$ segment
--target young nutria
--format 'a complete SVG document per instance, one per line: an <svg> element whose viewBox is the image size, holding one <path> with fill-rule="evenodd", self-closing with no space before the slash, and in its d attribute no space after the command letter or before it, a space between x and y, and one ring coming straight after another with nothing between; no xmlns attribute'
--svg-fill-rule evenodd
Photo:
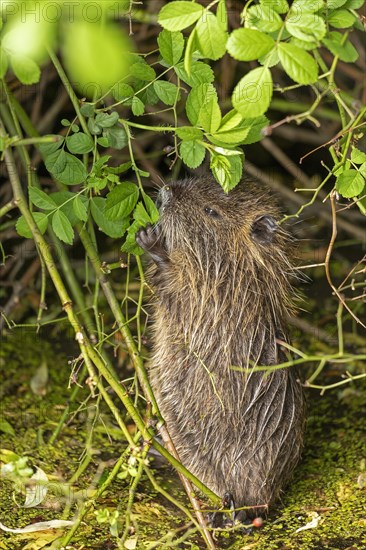
<svg viewBox="0 0 366 550"><path fill-rule="evenodd" d="M294 369L283 368L270 373L251 371L254 365L276 365L286 360L275 339L285 338L288 313L292 311L290 278L292 270L288 257L288 236L278 225L279 211L270 195L258 184L243 181L227 195L211 177L171 182L159 191L158 202L161 216L158 225L139 230L136 241L150 256L153 261L148 277L153 289L154 350L153 365L150 371L151 382L159 406L182 463L218 495L232 493L236 507L257 507L249 510L249 516L264 514L289 479L300 455L303 440L304 404L303 392Z"/></svg>

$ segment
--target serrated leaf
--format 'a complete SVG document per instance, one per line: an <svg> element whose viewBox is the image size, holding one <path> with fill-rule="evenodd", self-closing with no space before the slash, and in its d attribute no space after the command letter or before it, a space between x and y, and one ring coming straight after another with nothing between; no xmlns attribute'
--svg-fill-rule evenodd
<svg viewBox="0 0 366 550"><path fill-rule="evenodd" d="M170 82L162 80L156 80L153 85L155 92L161 101L167 105L174 105L177 99L179 99L179 94L178 89L176 85Z"/></svg>
<svg viewBox="0 0 366 550"><path fill-rule="evenodd" d="M96 115L95 120L96 124L102 128L109 128L113 126L117 123L119 119L119 115L118 112L114 111L109 114L104 112L101 112Z"/></svg>
<svg viewBox="0 0 366 550"><path fill-rule="evenodd" d="M23 237L28 238L34 238L28 224L23 216L20 216L17 222L15 227L18 234ZM46 232L48 224L48 218L46 214L41 212L33 212L32 215L37 226L42 235Z"/></svg>
<svg viewBox="0 0 366 550"><path fill-rule="evenodd" d="M56 235L59 239L67 244L72 244L74 236L74 232L71 224L69 220L62 210L57 210L52 217L52 228Z"/></svg>
<svg viewBox="0 0 366 550"><path fill-rule="evenodd" d="M110 191L106 198L105 213L107 220L115 221L127 217L132 211L137 203L139 192L137 187L135 184L128 182L123 182Z"/></svg>
<svg viewBox="0 0 366 550"><path fill-rule="evenodd" d="M31 186L29 189L29 196L32 203L36 206L41 209L50 211L56 209L57 205L50 195L48 195L40 189L36 187Z"/></svg>
<svg viewBox="0 0 366 550"><path fill-rule="evenodd" d="M106 128L103 133L103 136L108 139L109 146L115 149L123 149L127 145L128 141L126 132L122 126L115 126L111 128Z"/></svg>
<svg viewBox="0 0 366 550"><path fill-rule="evenodd" d="M88 118L94 116L95 113L95 109L93 104L87 103L85 103L81 105L80 110L81 114L84 116Z"/></svg>
<svg viewBox="0 0 366 550"><path fill-rule="evenodd" d="M272 97L273 87L271 72L265 67L259 67L249 72L246 76L241 79L234 90L232 98L233 107L241 114L243 118L253 118L262 115L268 108Z"/></svg>
<svg viewBox="0 0 366 550"><path fill-rule="evenodd" d="M260 0L259 4L270 7L272 9L276 12L280 14L282 14L286 13L289 9L289 5L287 1L285 0Z"/></svg>
<svg viewBox="0 0 366 550"><path fill-rule="evenodd" d="M46 157L45 164L46 167L49 172L56 177L63 172L66 166L67 159L65 151L57 148L57 150Z"/></svg>
<svg viewBox="0 0 366 550"><path fill-rule="evenodd" d="M85 181L87 177L87 171L84 165L81 160L74 156L69 153L65 153L66 159L66 164L64 170L57 174L53 173L52 174L58 181L67 185L76 185L81 183Z"/></svg>
<svg viewBox="0 0 366 550"><path fill-rule="evenodd" d="M320 11L324 6L324 0L294 0L290 8L292 18L295 13L300 14L307 12L314 13Z"/></svg>
<svg viewBox="0 0 366 550"><path fill-rule="evenodd" d="M221 58L226 53L226 45L227 35L220 25L215 15L212 12L208 11L198 21L196 27L196 32L198 47L203 56L209 59L216 60Z"/></svg>
<svg viewBox="0 0 366 550"><path fill-rule="evenodd" d="M125 100L127 98L131 98L131 101L134 94L135 93L133 87L128 84L121 82L119 82L114 85L112 89L112 94L114 98L117 102L121 101ZM124 101L124 105L126 102Z"/></svg>
<svg viewBox="0 0 366 550"><path fill-rule="evenodd" d="M247 10L245 18L247 28L253 28L257 29L266 33L270 33L278 31L282 26L283 22L279 14L275 11L268 5L254 5Z"/></svg>
<svg viewBox="0 0 366 550"><path fill-rule="evenodd" d="M111 221L106 218L104 208L105 210L106 199L99 197L93 197L90 202L91 208L91 212L92 216L98 227L101 231L107 235L112 238L119 238L123 236L127 229L130 223L129 217L124 219L120 219L117 221Z"/></svg>
<svg viewBox="0 0 366 550"><path fill-rule="evenodd" d="M136 244L136 232L140 229L141 225L136 219L129 227L126 239L121 248L122 251L129 254L133 254L139 256L145 252Z"/></svg>
<svg viewBox="0 0 366 550"><path fill-rule="evenodd" d="M96 123L94 117L93 119L92 117L88 119L87 125L89 130L92 135L97 135L101 134L102 130L102 128Z"/></svg>
<svg viewBox="0 0 366 550"><path fill-rule="evenodd" d="M214 74L212 68L207 64L203 62L199 61L193 61L190 68L190 74L187 73L184 67L183 62L178 63L174 68L175 71L179 78L192 87L197 86L203 83L210 83L214 81Z"/></svg>
<svg viewBox="0 0 366 550"><path fill-rule="evenodd" d="M333 27L342 29L351 27L356 21L356 17L349 11L345 9L337 9L332 12L328 15L327 22Z"/></svg>
<svg viewBox="0 0 366 550"><path fill-rule="evenodd" d="M242 144L251 144L259 141L264 138L263 129L269 125L269 119L264 115L251 119L247 119L243 122L249 127L249 132L247 136L243 141Z"/></svg>
<svg viewBox="0 0 366 550"><path fill-rule="evenodd" d="M135 220L139 222L141 226L145 226L149 223L151 223L151 219L143 203L141 202L142 201L138 202L135 208L133 216Z"/></svg>
<svg viewBox="0 0 366 550"><path fill-rule="evenodd" d="M268 35L257 30L241 28L240 29L234 30L229 37L227 44L227 49L231 56L237 60L246 61L255 60L269 52L275 45L274 40Z"/></svg>
<svg viewBox="0 0 366 550"><path fill-rule="evenodd" d="M206 132L212 133L216 132L219 127L221 123L222 117L220 108L218 102L216 91L215 93L211 93L207 98L199 113L198 122L203 128Z"/></svg>
<svg viewBox="0 0 366 550"><path fill-rule="evenodd" d="M68 148L71 153L76 154L82 154L91 152L94 148L94 144L93 140L89 136L82 132L77 133L72 135L66 138L66 143Z"/></svg>
<svg viewBox="0 0 366 550"><path fill-rule="evenodd" d="M173 1L163 7L159 12L158 21L161 26L171 31L179 31L188 27L194 23L200 18L204 11L204 9L201 5L187 1Z"/></svg>
<svg viewBox="0 0 366 550"><path fill-rule="evenodd" d="M72 203L73 208L75 215L79 220L83 221L87 221L88 217L87 209L84 203L80 197L80 196L76 195L75 198Z"/></svg>
<svg viewBox="0 0 366 550"><path fill-rule="evenodd" d="M190 75L193 56L194 51L197 49L197 41L196 28L194 28L190 34L188 39L184 56L184 69L188 75Z"/></svg>
<svg viewBox="0 0 366 550"><path fill-rule="evenodd" d="M353 147L351 153L351 161L356 164L363 164L365 161L366 163L366 153L361 151L355 147Z"/></svg>
<svg viewBox="0 0 366 550"><path fill-rule="evenodd" d="M37 83L39 81L41 73L40 68L34 60L28 57L20 55L10 55L10 63L13 71L16 76L21 83L28 85Z"/></svg>
<svg viewBox="0 0 366 550"><path fill-rule="evenodd" d="M354 63L358 59L359 55L357 51L349 40L344 40L345 36L338 32L334 31L329 33L322 41L323 43L334 56L338 56L341 61Z"/></svg>
<svg viewBox="0 0 366 550"><path fill-rule="evenodd" d="M146 209L149 215L152 224L157 223L160 217L159 212L159 211L154 202L146 193L143 193L143 197Z"/></svg>
<svg viewBox="0 0 366 550"><path fill-rule="evenodd" d="M359 171L353 169L349 169L343 171L338 177L336 181L336 188L341 195L346 198L352 198L358 196L361 192L365 186L365 180Z"/></svg>
<svg viewBox="0 0 366 550"><path fill-rule="evenodd" d="M166 62L170 65L174 65L179 62L182 56L184 48L184 38L182 32L172 32L166 29L162 30L157 39L161 55Z"/></svg>
<svg viewBox="0 0 366 550"><path fill-rule="evenodd" d="M205 147L197 141L193 140L182 141L180 148L180 153L182 157L183 162L188 166L193 169L194 169L201 165L205 157L206 151Z"/></svg>
<svg viewBox="0 0 366 550"><path fill-rule="evenodd" d="M323 19L313 13L308 13L304 12L293 17L288 18L285 24L286 30L293 36L305 42L311 42L315 40L320 40L326 35L326 26Z"/></svg>
<svg viewBox="0 0 366 550"><path fill-rule="evenodd" d="M148 81L153 81L156 76L155 70L145 62L139 62L131 65L129 71L131 75L139 79L139 80Z"/></svg>
<svg viewBox="0 0 366 550"><path fill-rule="evenodd" d="M318 75L318 67L316 62L311 55L292 44L282 42L278 44L278 51L280 60L283 67L287 74L296 82L302 84L310 84L316 82Z"/></svg>
<svg viewBox="0 0 366 550"><path fill-rule="evenodd" d="M211 156L210 168L215 178L226 193L227 193L237 185L241 179L243 167L242 156L233 156L227 157L216 153L212 153Z"/></svg>
<svg viewBox="0 0 366 550"><path fill-rule="evenodd" d="M75 214L73 208L73 202L77 194L72 192L66 191L60 191L53 193L50 195L57 205L63 212L73 227L78 221L78 219ZM83 195L79 195L81 201L87 202L87 198Z"/></svg>
<svg viewBox="0 0 366 550"><path fill-rule="evenodd" d="M134 96L132 100L132 111L135 116L139 116L143 114L145 110L145 106L144 104L139 97L135 96Z"/></svg>
<svg viewBox="0 0 366 550"><path fill-rule="evenodd" d="M197 86L192 89L188 96L186 103L186 112L189 120L193 126L196 126L198 123L201 111L205 110L206 103L212 100L217 102L217 93L213 85L208 83L204 83Z"/></svg>
<svg viewBox="0 0 366 550"><path fill-rule="evenodd" d="M203 139L203 132L198 128L190 126L184 126L177 128L176 133L179 138L183 140L199 140Z"/></svg>

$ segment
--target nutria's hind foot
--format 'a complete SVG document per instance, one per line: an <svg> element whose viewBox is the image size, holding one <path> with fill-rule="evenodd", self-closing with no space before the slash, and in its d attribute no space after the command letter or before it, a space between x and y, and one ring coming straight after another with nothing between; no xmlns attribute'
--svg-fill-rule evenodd
<svg viewBox="0 0 366 550"><path fill-rule="evenodd" d="M230 492L226 492L222 500L222 508L208 515L208 523L210 527L214 528L228 528L234 526L235 516L235 505L233 497Z"/></svg>
<svg viewBox="0 0 366 550"><path fill-rule="evenodd" d="M162 243L160 231L157 225L153 227L150 223L145 227L141 227L136 233L136 242L143 250L149 254L152 259L157 265L161 265L166 264L168 260L166 251Z"/></svg>

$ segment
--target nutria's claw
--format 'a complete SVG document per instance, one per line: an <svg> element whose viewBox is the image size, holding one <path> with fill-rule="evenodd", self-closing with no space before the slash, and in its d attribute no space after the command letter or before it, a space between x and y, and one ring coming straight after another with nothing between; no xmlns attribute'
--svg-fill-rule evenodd
<svg viewBox="0 0 366 550"><path fill-rule="evenodd" d="M161 266L167 262L167 254L162 242L160 231L158 226L153 227L150 223L145 227L141 227L136 233L136 242L144 251L148 253L157 265Z"/></svg>

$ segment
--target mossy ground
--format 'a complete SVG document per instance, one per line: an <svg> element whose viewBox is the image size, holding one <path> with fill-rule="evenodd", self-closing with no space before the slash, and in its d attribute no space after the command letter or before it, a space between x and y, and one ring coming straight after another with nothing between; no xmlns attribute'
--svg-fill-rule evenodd
<svg viewBox="0 0 366 550"><path fill-rule="evenodd" d="M0 521L8 527L17 528L36 522L54 519L71 519L85 499L90 499L125 447L121 434L102 403L90 397L89 387L82 387L70 407L65 425L52 446L47 442L56 428L73 391L68 388L70 368L65 352L29 333L25 336L15 331L2 341L0 360L1 381L0 454L5 449L30 458L30 463L44 470L54 485L46 499L36 508L23 508L15 504L13 498L14 485L8 480L1 478ZM366 455L365 409L366 391L360 384L347 393L329 392L322 397L315 393L309 394L309 409L307 435L303 459L296 471L292 484L284 494L282 503L273 511L263 527L250 533L217 533L218 548L269 550L366 550L366 490L364 486ZM147 478L143 476L137 490L132 511L132 531L125 547L147 549L155 542L157 548L205 548L201 538L197 533L190 534L191 527L183 514L153 488ZM123 529L129 486L127 480L115 479L102 496L93 505L67 547L73 549L118 549L116 538L110 535L108 523L98 523L94 512L101 509L118 510L121 519L120 534ZM0 533L0 550L57 548L64 532L52 530L26 534ZM187 504L173 469L165 468L154 473L156 481L180 502ZM43 361L48 365L49 377L46 394L40 397L31 391L30 381ZM316 527L295 532L315 518ZM73 500L66 499L64 489L71 486ZM17 501L20 505L25 498L17 493ZM175 541L180 537L185 538L178 546ZM13 429L6 428L5 420ZM90 463L86 450L90 451Z"/></svg>

